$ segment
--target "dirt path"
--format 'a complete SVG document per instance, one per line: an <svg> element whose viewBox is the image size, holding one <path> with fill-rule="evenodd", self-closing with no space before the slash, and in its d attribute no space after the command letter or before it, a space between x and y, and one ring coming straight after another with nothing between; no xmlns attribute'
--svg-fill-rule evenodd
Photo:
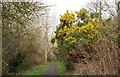
<svg viewBox="0 0 120 77"><path fill-rule="evenodd" d="M44 74L42 75L57 75L57 64L56 63L52 63L52 65L51 63L47 69L46 67Z"/></svg>

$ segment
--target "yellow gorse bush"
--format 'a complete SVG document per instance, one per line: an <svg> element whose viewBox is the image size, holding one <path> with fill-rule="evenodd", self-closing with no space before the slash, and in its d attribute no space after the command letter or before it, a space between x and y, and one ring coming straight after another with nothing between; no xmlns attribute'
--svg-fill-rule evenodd
<svg viewBox="0 0 120 77"><path fill-rule="evenodd" d="M60 51L62 48L62 52L65 47L67 50L70 49L76 45L82 44L80 45L94 43L94 42L98 42L98 40L99 40L97 36L98 36L100 32L99 33L99 29L101 24L100 25L100 20L96 18L92 19L87 12L87 10L83 9L79 10L81 11L74 13L76 14L70 13L67 11L65 11L67 12L62 15L60 19L61 23L58 27L56 35L57 43L58 43L58 47L60 47Z"/></svg>
<svg viewBox="0 0 120 77"><path fill-rule="evenodd" d="M90 42L96 42L96 40L97 42L96 37L99 33L98 28L99 28L98 24L97 26L93 24L90 22L89 23L80 27L75 25L74 25L71 27L64 26L63 30L62 28L58 31L58 35L56 35L62 38L63 38L63 42L66 43L67 46L68 44L71 45L77 44L80 39L83 38L81 39L86 39L86 42L92 43Z"/></svg>

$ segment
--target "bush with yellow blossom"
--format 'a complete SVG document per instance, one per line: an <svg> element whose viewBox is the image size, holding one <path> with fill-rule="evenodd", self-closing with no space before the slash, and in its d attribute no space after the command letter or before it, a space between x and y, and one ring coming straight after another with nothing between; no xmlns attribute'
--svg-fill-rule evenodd
<svg viewBox="0 0 120 77"><path fill-rule="evenodd" d="M71 13L68 11L62 16L61 16L60 20L61 22L59 26L57 28L55 38L57 41L58 47L60 54L58 54L62 57L61 58L67 59L65 58L68 52L72 49L74 49L75 46L80 45L87 45L93 43L100 41L99 40L98 36L100 32L99 31L100 26L99 21L99 19L97 18L92 19L90 15L86 12L88 11L84 9L81 9L79 12ZM53 39L51 40L52 42L53 44Z"/></svg>

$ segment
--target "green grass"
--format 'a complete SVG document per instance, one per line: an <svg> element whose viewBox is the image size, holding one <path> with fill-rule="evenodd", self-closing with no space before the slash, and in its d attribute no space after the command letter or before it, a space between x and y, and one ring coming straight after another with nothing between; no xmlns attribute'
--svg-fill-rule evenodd
<svg viewBox="0 0 120 77"><path fill-rule="evenodd" d="M57 64L58 71L58 75L64 75L66 70L66 64L62 61L60 62L56 62Z"/></svg>
<svg viewBox="0 0 120 77"><path fill-rule="evenodd" d="M44 72L46 68L48 68L51 63L49 62L45 64L44 64L34 68L35 69L33 69L26 71L22 72L22 75L42 75ZM66 66L64 62L56 62L58 71L57 72L58 75L64 75L66 68Z"/></svg>
<svg viewBox="0 0 120 77"><path fill-rule="evenodd" d="M23 72L22 75L39 75L43 74L44 70L52 63L47 62L49 63L44 64L34 68L34 69L27 71Z"/></svg>

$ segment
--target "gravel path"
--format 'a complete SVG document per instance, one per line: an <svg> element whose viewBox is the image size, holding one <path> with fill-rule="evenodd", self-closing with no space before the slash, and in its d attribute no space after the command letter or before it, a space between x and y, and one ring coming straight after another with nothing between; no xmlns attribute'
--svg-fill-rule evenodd
<svg viewBox="0 0 120 77"><path fill-rule="evenodd" d="M57 75L57 64L53 63L52 64L51 63L49 67L45 69L45 71L43 75Z"/></svg>

